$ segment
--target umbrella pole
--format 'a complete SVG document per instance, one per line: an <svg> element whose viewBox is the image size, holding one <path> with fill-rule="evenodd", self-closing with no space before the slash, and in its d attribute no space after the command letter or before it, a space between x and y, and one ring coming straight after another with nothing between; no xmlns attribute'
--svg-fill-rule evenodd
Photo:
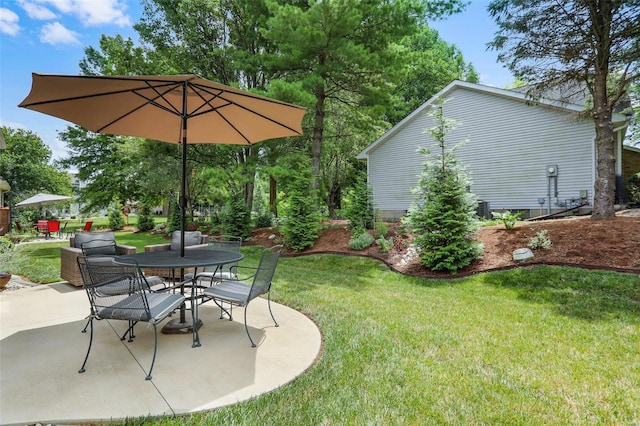
<svg viewBox="0 0 640 426"><path fill-rule="evenodd" d="M187 144L183 137L182 156L182 170L181 189L179 203L180 207L181 221L180 230L181 234L180 257L184 257L185 253L185 239L186 217L186 166Z"/></svg>
<svg viewBox="0 0 640 426"><path fill-rule="evenodd" d="M184 257L185 253L185 238L186 216L186 179L187 157L187 90L188 86L184 81L183 86L182 124L182 152L181 189L179 202L181 213L181 223L180 227L181 231L180 257Z"/></svg>

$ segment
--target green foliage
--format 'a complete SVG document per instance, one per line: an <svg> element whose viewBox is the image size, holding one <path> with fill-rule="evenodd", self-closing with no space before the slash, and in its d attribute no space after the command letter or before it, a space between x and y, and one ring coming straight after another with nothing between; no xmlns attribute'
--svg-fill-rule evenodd
<svg viewBox="0 0 640 426"><path fill-rule="evenodd" d="M433 96L453 80L461 80L476 83L480 82L478 76L472 64L465 62L461 52L457 47L448 43L440 37L437 31L425 25L413 34L404 38L401 44L404 53L410 60L411 65L406 71L406 76L395 88L394 92L400 101L393 110L388 112L389 121L393 124L397 123Z"/></svg>
<svg viewBox="0 0 640 426"><path fill-rule="evenodd" d="M148 231L153 229L155 225L153 218L151 216L151 212L150 208L145 205L142 205L139 210L138 215L138 222L137 226L140 231Z"/></svg>
<svg viewBox="0 0 640 426"><path fill-rule="evenodd" d="M11 190L12 203L16 203L38 193L44 192L54 194L71 195L71 180L67 173L50 164L52 154L50 149L46 146L39 136L30 131L22 129L14 129L2 126L0 130L6 144L6 149L0 151L0 176L10 184Z"/></svg>
<svg viewBox="0 0 640 426"><path fill-rule="evenodd" d="M381 253L387 253L392 250L394 246L393 239L391 238L377 238L375 242L380 248Z"/></svg>
<svg viewBox="0 0 640 426"><path fill-rule="evenodd" d="M2 256L6 255L12 251L14 247L14 243L8 238L5 236L0 236L0 259L4 258Z"/></svg>
<svg viewBox="0 0 640 426"><path fill-rule="evenodd" d="M458 163L454 154L456 148L448 149L445 140L446 133L455 126L454 122L445 118L443 114L443 105L434 105L435 110L430 113L437 125L429 131L435 142L438 150L435 155L424 149L419 152L428 158L416 189L417 200L411 208L407 218L412 228L415 242L419 249L421 264L435 271L448 271L452 273L468 265L480 256L481 248L473 237L479 225L475 212L478 200L466 189L471 185L463 169Z"/></svg>
<svg viewBox="0 0 640 426"><path fill-rule="evenodd" d="M285 197L286 205L284 209L285 220L281 228L281 234L283 235L285 244L296 252L312 246L320 233L320 217L317 208L315 193L310 187L311 181L311 174L309 168L299 171L295 171L289 177Z"/></svg>
<svg viewBox="0 0 640 426"><path fill-rule="evenodd" d="M351 202L345 213L346 218L350 220L350 229L354 230L359 229L373 229L374 223L373 195L371 188L367 185L366 176L358 176L358 178L354 189L350 192L349 197Z"/></svg>
<svg viewBox="0 0 640 426"><path fill-rule="evenodd" d="M629 195L630 201L636 203L640 203L640 172L630 176L626 184L627 191Z"/></svg>
<svg viewBox="0 0 640 426"><path fill-rule="evenodd" d="M492 212L492 216L496 219L501 220L504 225L506 230L513 230L514 227L519 218L522 216L523 212L513 213L508 210L503 212Z"/></svg>
<svg viewBox="0 0 640 426"><path fill-rule="evenodd" d="M552 241L548 237L548 230L542 230L537 232L535 237L530 240L527 246L532 249L538 249L542 248L542 249L546 250L550 249L552 245Z"/></svg>
<svg viewBox="0 0 640 426"><path fill-rule="evenodd" d="M255 217L255 221L254 219L256 229L257 228L267 228L272 226L273 224L273 215L269 212L263 212Z"/></svg>
<svg viewBox="0 0 640 426"><path fill-rule="evenodd" d="M108 218L108 226L111 230L116 231L123 229L125 227L126 221L125 217L122 212L119 206L109 209Z"/></svg>
<svg viewBox="0 0 640 426"><path fill-rule="evenodd" d="M181 214L179 205L177 200L174 196L171 199L169 210L170 209L169 215L167 221L167 233L170 234L176 230L180 230L181 226Z"/></svg>
<svg viewBox="0 0 640 426"><path fill-rule="evenodd" d="M352 237L349 242L349 247L354 250L363 250L371 246L374 241L374 237L364 230L360 229L360 230L355 231Z"/></svg>
<svg viewBox="0 0 640 426"><path fill-rule="evenodd" d="M221 218L221 225L224 233L230 235L239 236L246 240L250 235L250 221L251 219L249 210L246 207L244 199L239 195L235 196L231 196L228 201L224 212Z"/></svg>
<svg viewBox="0 0 640 426"><path fill-rule="evenodd" d="M377 239L386 237L388 232L388 228L386 224L380 220L376 220L375 223L375 231L374 235Z"/></svg>

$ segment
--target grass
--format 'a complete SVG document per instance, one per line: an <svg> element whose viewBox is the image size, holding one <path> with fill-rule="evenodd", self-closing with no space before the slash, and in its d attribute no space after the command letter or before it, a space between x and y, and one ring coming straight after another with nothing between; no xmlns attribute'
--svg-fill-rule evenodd
<svg viewBox="0 0 640 426"><path fill-rule="evenodd" d="M185 417L129 420L125 424L191 425L208 424L460 424L637 424L640 419L640 278L636 275L556 267L538 267L481 274L461 279L427 280L400 275L369 259L348 256L318 255L281 259L275 279L273 299L304 312L318 324L324 337L324 352L316 365L287 386L243 403ZM259 251L254 246L242 248L248 263L256 263Z"/></svg>

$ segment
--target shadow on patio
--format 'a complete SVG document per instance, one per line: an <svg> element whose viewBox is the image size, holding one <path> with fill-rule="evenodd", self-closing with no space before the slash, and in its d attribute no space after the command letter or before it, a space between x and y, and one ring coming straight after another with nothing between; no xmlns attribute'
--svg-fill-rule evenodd
<svg viewBox="0 0 640 426"><path fill-rule="evenodd" d="M257 299L249 306L248 321L252 335L259 346L252 349L243 327L241 309L234 310L234 321L220 320L217 306L202 305L199 312L204 324L200 330L201 348L191 348L192 335L159 335L158 354L151 381L144 380L153 352L153 329L142 323L136 327L136 339L131 344L118 338L124 331L126 322L95 321L94 341L85 374L78 374L89 340L89 335L81 333L89 307L85 292L63 283L58 283L0 293L0 424L67 423L122 419L126 417L170 415L202 411L245 400L284 385L302 373L313 364L321 349L321 335L315 324L301 313L279 304L272 304L273 312L281 327L273 327L265 299Z"/></svg>

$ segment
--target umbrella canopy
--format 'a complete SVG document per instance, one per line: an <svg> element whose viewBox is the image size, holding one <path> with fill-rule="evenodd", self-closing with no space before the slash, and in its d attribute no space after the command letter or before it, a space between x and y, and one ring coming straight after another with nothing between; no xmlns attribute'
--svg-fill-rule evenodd
<svg viewBox="0 0 640 426"><path fill-rule="evenodd" d="M134 136L174 143L182 143L181 211L181 255L184 255L185 199L187 144L200 143L235 144L249 145L267 139L302 135L301 122L305 112L303 108L213 82L194 75L156 76L86 76L46 75L33 73L31 93L18 105L75 123L93 132Z"/></svg>
<svg viewBox="0 0 640 426"><path fill-rule="evenodd" d="M41 193L26 199L16 204L16 208L17 207L40 206L53 204L71 199L71 197L67 196Z"/></svg>

